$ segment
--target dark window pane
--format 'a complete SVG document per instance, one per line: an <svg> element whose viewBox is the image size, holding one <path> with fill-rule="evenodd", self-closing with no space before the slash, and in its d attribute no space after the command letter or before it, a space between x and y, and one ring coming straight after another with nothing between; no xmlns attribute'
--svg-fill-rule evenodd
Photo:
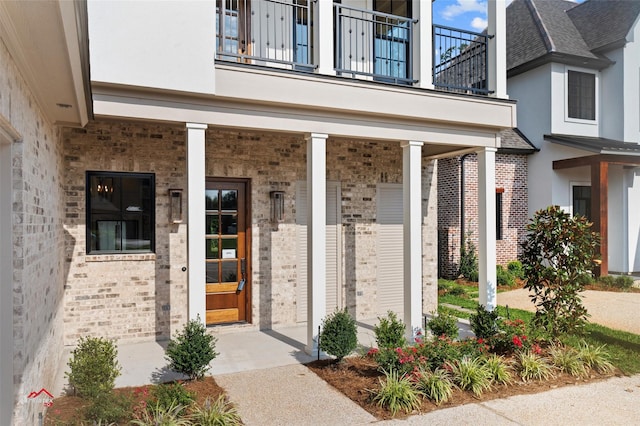
<svg viewBox="0 0 640 426"><path fill-rule="evenodd" d="M580 215L585 217L589 220L591 220L591 186L573 186L573 212L574 216Z"/></svg>
<svg viewBox="0 0 640 426"><path fill-rule="evenodd" d="M218 262L207 262L206 265L206 283L219 283L218 273L219 267Z"/></svg>
<svg viewBox="0 0 640 426"><path fill-rule="evenodd" d="M217 190L206 190L206 210L217 210L219 209L218 204L218 195L219 191Z"/></svg>
<svg viewBox="0 0 640 426"><path fill-rule="evenodd" d="M237 227L237 214L222 214L221 217L221 226L223 235L237 235L238 230Z"/></svg>
<svg viewBox="0 0 640 426"><path fill-rule="evenodd" d="M234 282L238 281L237 278L237 261L232 261L230 262L222 262L222 282Z"/></svg>
<svg viewBox="0 0 640 426"><path fill-rule="evenodd" d="M222 190L221 201L221 210L237 210L237 190Z"/></svg>
<svg viewBox="0 0 640 426"><path fill-rule="evenodd" d="M568 116L572 118L591 120L595 120L595 74L572 71L568 71Z"/></svg>
<svg viewBox="0 0 640 426"><path fill-rule="evenodd" d="M208 239L204 242L206 242L206 258L209 259L219 259L219 246L218 239Z"/></svg>
<svg viewBox="0 0 640 426"><path fill-rule="evenodd" d="M207 215L206 218L206 234L219 234L219 217L216 213L216 215Z"/></svg>

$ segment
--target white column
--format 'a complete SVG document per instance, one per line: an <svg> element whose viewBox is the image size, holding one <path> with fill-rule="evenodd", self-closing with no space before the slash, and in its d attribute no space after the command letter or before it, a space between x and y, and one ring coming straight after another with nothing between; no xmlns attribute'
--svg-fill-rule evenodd
<svg viewBox="0 0 640 426"><path fill-rule="evenodd" d="M333 1L327 0L322 0L315 2L317 19L314 19L313 34L316 45L314 49L314 57L315 63L318 67L317 70L318 74L335 75L334 58L334 8Z"/></svg>
<svg viewBox="0 0 640 426"><path fill-rule="evenodd" d="M307 343L306 352L312 355L317 355L319 349L317 343L318 329L326 313L326 141L329 135L313 133L307 136L307 287Z"/></svg>
<svg viewBox="0 0 640 426"><path fill-rule="evenodd" d="M433 47L432 42L433 38L432 27L432 0L420 0L412 2L413 6L412 15L414 19L418 19L418 23L414 24L413 39L413 78L419 81L415 86L427 89L433 89L433 75L432 77L433 56L432 51Z"/></svg>
<svg viewBox="0 0 640 426"><path fill-rule="evenodd" d="M406 334L408 339L413 340L414 329L422 327L422 233L421 229L422 211L422 178L421 165L422 159L421 150L424 142L415 141L401 142L403 153L403 246L404 268L404 321L407 327Z"/></svg>
<svg viewBox="0 0 640 426"><path fill-rule="evenodd" d="M495 158L496 148L485 148L478 152L478 222L479 238L478 255L479 277L479 303L492 311L497 305L496 272L496 222L495 199Z"/></svg>
<svg viewBox="0 0 640 426"><path fill-rule="evenodd" d="M206 124L192 123L187 123L187 148L188 206L187 210L188 218L188 309L189 319L196 319L199 314L201 321L206 322L206 302L205 298L206 288L205 248L205 136Z"/></svg>
<svg viewBox="0 0 640 426"><path fill-rule="evenodd" d="M503 98L508 98L507 90L506 61L506 5L505 0L488 0L488 34L494 37L488 41L488 58L489 90L494 91L492 97Z"/></svg>

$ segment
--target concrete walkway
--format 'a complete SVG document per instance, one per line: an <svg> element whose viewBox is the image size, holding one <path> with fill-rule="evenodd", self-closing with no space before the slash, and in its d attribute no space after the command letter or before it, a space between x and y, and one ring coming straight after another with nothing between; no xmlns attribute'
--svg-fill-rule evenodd
<svg viewBox="0 0 640 426"><path fill-rule="evenodd" d="M640 293L632 293L597 291L587 290L583 292L583 303L590 315L589 322L599 324L614 329L626 331L636 334L640 334ZM532 311L536 310L529 297L529 292L523 288L497 294L498 305Z"/></svg>

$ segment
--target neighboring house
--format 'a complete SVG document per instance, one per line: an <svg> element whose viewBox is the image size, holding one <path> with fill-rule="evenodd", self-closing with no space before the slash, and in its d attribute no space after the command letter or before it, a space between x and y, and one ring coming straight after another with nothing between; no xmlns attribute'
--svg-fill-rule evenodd
<svg viewBox="0 0 640 426"><path fill-rule="evenodd" d="M358 319L373 318L391 309L401 313L410 334L437 305L437 206L436 159L477 153L479 238L481 302L495 306L495 159L502 131L516 127L515 102L506 98L504 2L490 2L485 93L480 97L434 89L431 1L294 1L52 2L0 2L0 316L1 423L30 424L35 424L43 407L26 400L26 394L51 386L65 345L74 345L80 336L101 336L127 342L168 339L191 317L209 323L266 329L307 322L307 351L317 351L315 336L324 315L344 306Z"/></svg>
<svg viewBox="0 0 640 426"><path fill-rule="evenodd" d="M447 278L457 278L459 271L462 236L477 248L479 231L478 226L478 171L476 154L464 154L464 155L438 161L438 212L439 276ZM496 154L495 176L496 234L496 263L505 266L509 262L518 259L522 249L521 245L526 235L526 225L528 220L527 185L527 159L537 150L518 129L508 129L500 133L501 145Z"/></svg>
<svg viewBox="0 0 640 426"><path fill-rule="evenodd" d="M541 151L529 158L529 214L554 203L572 213L586 215L603 238L600 249L602 260L600 274L640 272L640 130L640 1L588 0L580 4L556 0L515 0L507 9L507 59L509 96L518 102L518 127Z"/></svg>

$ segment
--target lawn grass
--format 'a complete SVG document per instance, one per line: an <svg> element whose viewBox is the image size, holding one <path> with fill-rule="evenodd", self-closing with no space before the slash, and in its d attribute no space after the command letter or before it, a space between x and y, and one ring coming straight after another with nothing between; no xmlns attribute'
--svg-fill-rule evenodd
<svg viewBox="0 0 640 426"><path fill-rule="evenodd" d="M581 336L569 336L562 340L570 346L577 347L582 340L591 345L605 345L607 351L610 355L612 363L626 375L640 374L640 335L608 328L597 324L589 323L585 329L585 334ZM478 302L470 298L446 294L439 297L439 304L445 304L457 306L468 309L475 310ZM499 306L497 308L500 318L521 319L529 323L534 316L533 312ZM449 313L458 317L468 319L470 314L447 307L439 306L439 311ZM445 285L459 285L454 282L439 279L439 287L441 281L446 281Z"/></svg>

